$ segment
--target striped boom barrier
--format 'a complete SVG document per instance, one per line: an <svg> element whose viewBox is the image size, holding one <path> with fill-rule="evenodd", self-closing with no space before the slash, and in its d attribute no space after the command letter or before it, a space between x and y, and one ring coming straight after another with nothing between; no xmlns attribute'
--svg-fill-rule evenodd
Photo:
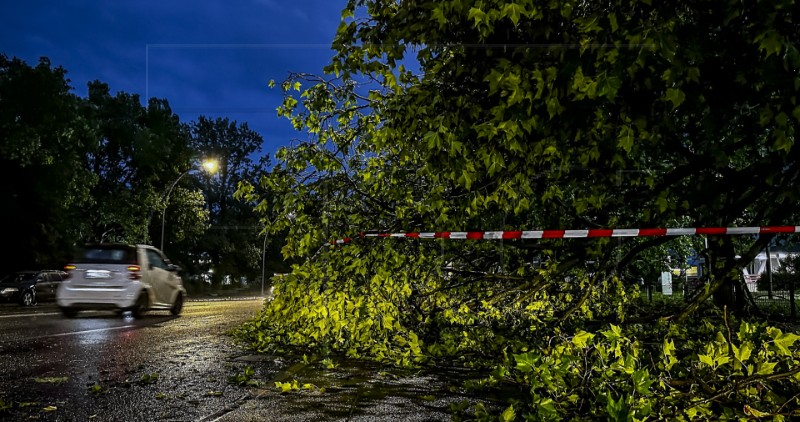
<svg viewBox="0 0 800 422"><path fill-rule="evenodd" d="M689 228L656 228L634 229L597 229L575 230L543 230L521 231L475 231L453 232L417 232L395 233L360 233L357 238L403 238L426 239L483 240L543 239L599 238L606 237L645 237L668 236L717 235L777 234L782 233L800 233L800 226L761 226L757 227L711 227ZM337 239L329 243L332 245L338 245L352 242L352 238Z"/></svg>

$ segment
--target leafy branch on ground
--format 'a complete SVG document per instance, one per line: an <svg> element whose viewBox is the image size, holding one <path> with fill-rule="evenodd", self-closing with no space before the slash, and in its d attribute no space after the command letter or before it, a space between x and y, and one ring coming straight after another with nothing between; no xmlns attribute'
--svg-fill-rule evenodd
<svg viewBox="0 0 800 422"><path fill-rule="evenodd" d="M488 240L359 237L359 232L574 229L673 227L745 227L792 224L800 215L792 204L800 201L800 82L800 10L792 0L776 0L761 4L722 0L711 8L692 1L665 3L635 0L596 2L509 1L500 2L353 0L346 5L325 76L292 73L280 86L284 99L277 111L303 133L293 144L278 151L276 165L255 184L242 183L236 195L260 213L266 234L287 236L283 256L294 263L289 274L274 278L274 299L236 334L255 350L363 359L404 367L448 363L489 372L470 386L512 392L500 409L479 402L466 415L478 419L711 420L769 416L777 420L794 418L800 385L800 346L793 331L761 320L742 278L742 268L774 240L772 236L741 236ZM686 292L685 303L642 304L641 294L660 274L691 259L703 260L704 279ZM330 240L348 238L346 246L327 245Z"/></svg>

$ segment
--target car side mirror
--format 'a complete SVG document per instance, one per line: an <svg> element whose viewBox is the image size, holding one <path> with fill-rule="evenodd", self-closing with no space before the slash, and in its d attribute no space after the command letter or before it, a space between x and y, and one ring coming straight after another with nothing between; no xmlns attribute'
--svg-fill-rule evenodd
<svg viewBox="0 0 800 422"><path fill-rule="evenodd" d="M177 272L181 271L181 267L177 265L171 264L170 264L168 268L169 271L177 273Z"/></svg>

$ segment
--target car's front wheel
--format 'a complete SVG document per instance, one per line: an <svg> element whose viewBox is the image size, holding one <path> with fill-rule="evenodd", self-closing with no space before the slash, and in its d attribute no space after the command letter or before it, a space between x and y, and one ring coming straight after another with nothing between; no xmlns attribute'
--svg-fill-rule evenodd
<svg viewBox="0 0 800 422"><path fill-rule="evenodd" d="M31 306L35 304L36 302L35 293L32 291L28 290L28 291L23 292L22 296L20 300L20 305L23 306Z"/></svg>
<svg viewBox="0 0 800 422"><path fill-rule="evenodd" d="M182 310L184 299L183 300L183 295L182 293L178 293L174 302L170 310L171 314L174 315L179 315Z"/></svg>

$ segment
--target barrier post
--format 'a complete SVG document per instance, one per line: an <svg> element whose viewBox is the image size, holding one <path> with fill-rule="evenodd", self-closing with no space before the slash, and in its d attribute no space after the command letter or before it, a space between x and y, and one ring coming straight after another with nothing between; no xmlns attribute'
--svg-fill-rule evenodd
<svg viewBox="0 0 800 422"><path fill-rule="evenodd" d="M795 295L796 290L795 287L796 279L796 275L790 278L789 286L790 302L790 311L792 319L797 319L797 313Z"/></svg>

